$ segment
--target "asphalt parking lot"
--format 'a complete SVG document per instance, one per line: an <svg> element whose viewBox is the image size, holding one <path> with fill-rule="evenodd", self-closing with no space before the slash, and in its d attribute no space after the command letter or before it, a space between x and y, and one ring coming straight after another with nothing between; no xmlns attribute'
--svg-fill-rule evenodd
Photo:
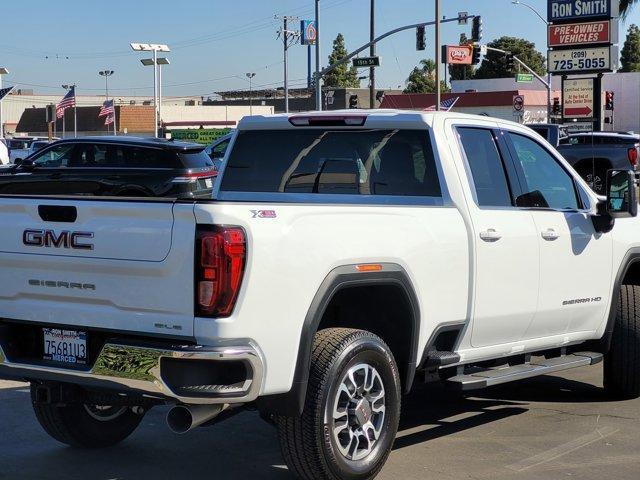
<svg viewBox="0 0 640 480"><path fill-rule="evenodd" d="M601 390L601 366L564 372L564 376L548 376L478 392L466 398L432 387L420 387L405 399L400 433L389 461L379 479L567 479L637 479L640 466L640 401L610 402ZM106 480L200 478L232 479L241 478L291 479L278 450L276 432L252 412L246 412L213 427L199 429L185 436L172 435L164 424L165 409L159 408L149 413L136 433L120 446L100 451L78 451L62 446L46 436L37 423L30 407L28 390L25 384L0 381L0 479L87 479Z"/></svg>

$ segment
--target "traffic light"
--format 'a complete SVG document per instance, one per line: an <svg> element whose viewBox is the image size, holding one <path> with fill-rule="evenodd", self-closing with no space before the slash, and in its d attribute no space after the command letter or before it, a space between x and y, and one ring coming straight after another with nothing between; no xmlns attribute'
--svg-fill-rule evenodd
<svg viewBox="0 0 640 480"><path fill-rule="evenodd" d="M473 47L472 58L472 65L476 65L480 64L481 60L481 47L479 46L475 46Z"/></svg>
<svg viewBox="0 0 640 480"><path fill-rule="evenodd" d="M416 50L421 51L425 50L426 49L426 45L425 26L420 26L416 28Z"/></svg>
<svg viewBox="0 0 640 480"><path fill-rule="evenodd" d="M605 109L608 111L613 111L614 109L614 92L610 91L606 91L605 94Z"/></svg>
<svg viewBox="0 0 640 480"><path fill-rule="evenodd" d="M559 115L562 113L561 110L560 98L558 97L554 97L553 104L553 114L555 115Z"/></svg>
<svg viewBox="0 0 640 480"><path fill-rule="evenodd" d="M474 16L472 24L472 36L471 40L475 43L479 43L483 36L483 24L481 16Z"/></svg>
<svg viewBox="0 0 640 480"><path fill-rule="evenodd" d="M506 66L507 70L512 71L516 70L515 69L515 56L512 54L507 54L506 59Z"/></svg>

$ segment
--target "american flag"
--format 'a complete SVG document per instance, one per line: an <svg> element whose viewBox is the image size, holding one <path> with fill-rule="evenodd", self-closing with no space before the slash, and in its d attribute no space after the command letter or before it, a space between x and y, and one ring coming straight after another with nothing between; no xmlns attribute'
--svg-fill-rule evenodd
<svg viewBox="0 0 640 480"><path fill-rule="evenodd" d="M0 89L0 100L1 100L13 90L14 86L11 86L11 87Z"/></svg>
<svg viewBox="0 0 640 480"><path fill-rule="evenodd" d="M56 106L56 117L61 119L64 115L64 112L67 108L76 106L75 87L71 87L71 88L63 98Z"/></svg>
<svg viewBox="0 0 640 480"><path fill-rule="evenodd" d="M103 124L108 125L113 124L115 121L115 112L114 112L106 116L105 123Z"/></svg>
<svg viewBox="0 0 640 480"><path fill-rule="evenodd" d="M460 97L452 97L452 98L445 100L440 103L441 111L445 111L447 112L451 110L457 102L458 101ZM436 110L435 105L433 105L423 110L426 111L434 111Z"/></svg>
<svg viewBox="0 0 640 480"><path fill-rule="evenodd" d="M114 102L113 100L108 100L104 102L101 108L98 116L100 117L112 115L115 113Z"/></svg>

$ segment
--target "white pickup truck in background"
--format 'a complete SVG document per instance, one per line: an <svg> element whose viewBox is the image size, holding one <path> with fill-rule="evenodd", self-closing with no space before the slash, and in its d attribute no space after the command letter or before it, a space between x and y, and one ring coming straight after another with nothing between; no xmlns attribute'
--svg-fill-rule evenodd
<svg viewBox="0 0 640 480"><path fill-rule="evenodd" d="M640 235L634 174L626 171L609 171L606 198L597 196L554 149L529 128L495 119L455 114L370 110L244 118L231 141L212 201L153 199L0 196L0 377L30 381L35 412L44 429L57 440L79 448L114 445L132 433L150 407L169 403L168 424L177 433L217 421L251 406L277 426L286 465L301 478L339 479L372 478L380 471L392 447L398 425L402 395L418 380L439 381L465 391L605 361L605 387L613 396L640 396Z"/></svg>

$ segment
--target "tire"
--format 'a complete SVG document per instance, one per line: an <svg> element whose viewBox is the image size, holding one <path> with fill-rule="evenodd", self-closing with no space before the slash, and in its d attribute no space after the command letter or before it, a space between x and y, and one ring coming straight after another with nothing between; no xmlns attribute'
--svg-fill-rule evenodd
<svg viewBox="0 0 640 480"><path fill-rule="evenodd" d="M132 434L142 420L143 415L133 413L129 407L100 407L75 404L60 406L36 403L34 384L31 388L32 403L36 418L47 434L59 442L78 448L101 448L114 445L122 441Z"/></svg>
<svg viewBox="0 0 640 480"><path fill-rule="evenodd" d="M401 391L399 373L393 356L389 348L379 337L367 331L339 328L332 328L317 332L313 341L309 381L302 416L286 417L280 416L276 417L281 450L289 469L300 478L307 480L361 480L374 478L382 468L390 452L397 432L400 413ZM365 441L364 432L368 435L372 442ZM354 431L358 442L351 437ZM349 380L349 373L355 382Z"/></svg>
<svg viewBox="0 0 640 480"><path fill-rule="evenodd" d="M640 286L632 285L622 285L619 298L610 350L606 354L604 360L604 389L611 395L618 398L630 399L640 397Z"/></svg>

